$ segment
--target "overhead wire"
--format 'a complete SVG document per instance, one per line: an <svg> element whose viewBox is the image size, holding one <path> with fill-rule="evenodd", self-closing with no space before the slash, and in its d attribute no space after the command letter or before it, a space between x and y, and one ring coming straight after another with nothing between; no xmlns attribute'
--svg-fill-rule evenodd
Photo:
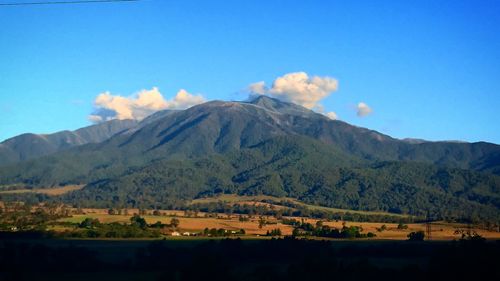
<svg viewBox="0 0 500 281"><path fill-rule="evenodd" d="M143 1L141 0L78 0L76 1L48 1L26 2L12 2L4 3L0 2L0 6L19 6L40 5L55 5L64 4L68 5L69 4L83 4L102 3L123 2L134 2Z"/></svg>

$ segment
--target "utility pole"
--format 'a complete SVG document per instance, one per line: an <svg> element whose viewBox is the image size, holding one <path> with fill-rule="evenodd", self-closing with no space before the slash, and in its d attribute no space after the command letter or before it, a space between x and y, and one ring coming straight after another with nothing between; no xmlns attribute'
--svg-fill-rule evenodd
<svg viewBox="0 0 500 281"><path fill-rule="evenodd" d="M432 238L432 226L431 224L432 220L430 214L430 212L427 213L426 224L426 236L428 241L430 241Z"/></svg>

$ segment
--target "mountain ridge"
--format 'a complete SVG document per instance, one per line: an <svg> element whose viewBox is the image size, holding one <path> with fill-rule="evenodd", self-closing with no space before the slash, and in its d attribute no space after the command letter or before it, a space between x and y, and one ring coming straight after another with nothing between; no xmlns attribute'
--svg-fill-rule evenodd
<svg viewBox="0 0 500 281"><path fill-rule="evenodd" d="M307 136L333 146L356 157L368 160L397 161L414 161L445 166L482 171L500 174L500 146L486 142L468 143L426 142L411 144L366 128L353 126L342 121L332 120L323 115L294 104L259 95L255 100L240 102L211 101L180 111L164 111L158 112L139 123L127 123L132 125L102 142L94 142L100 147L107 145L106 150L122 149L128 155L143 154L150 154L154 151L161 153L151 157L153 160L157 155L168 157L177 154L201 155L210 152L221 152L231 149L236 149L257 143L259 141L273 136L286 134ZM103 125L113 123L104 123L86 128L102 127ZM113 120L120 125L124 120ZM202 135L203 139L198 138L197 135Z"/></svg>
<svg viewBox="0 0 500 281"><path fill-rule="evenodd" d="M213 101L194 106L185 110L160 112L143 123L116 134L102 142L80 145L42 157L6 166L0 169L0 185L21 184L35 187L68 184L88 184L85 188L68 195L65 200L100 206L122 205L139 206L159 206L218 192L242 194L284 195L332 207L374 210L390 210L421 215L426 212L431 211L442 218L446 216L464 216L464 211L475 207L474 216L491 218L499 215L500 201L500 146L487 143L463 143L429 142L410 144L375 131L350 125L296 105L265 97L260 97L251 101L239 102Z"/></svg>
<svg viewBox="0 0 500 281"><path fill-rule="evenodd" d="M51 154L65 149L89 143L96 143L101 142L119 133L134 126L138 123L133 120L111 120L102 123L81 128L73 131L65 130L50 134L40 134L26 133L7 139L0 144L0 166L10 164Z"/></svg>

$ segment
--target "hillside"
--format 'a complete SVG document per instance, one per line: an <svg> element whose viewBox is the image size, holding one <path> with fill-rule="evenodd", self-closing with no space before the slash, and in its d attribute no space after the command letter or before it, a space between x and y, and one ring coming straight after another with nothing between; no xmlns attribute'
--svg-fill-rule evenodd
<svg viewBox="0 0 500 281"><path fill-rule="evenodd" d="M333 120L297 105L261 96L249 102L234 102L212 101L180 111L159 112L135 126L102 142L81 145L43 157L0 168L0 184L6 185L15 183L33 186L56 186L62 184L88 184L85 188L65 196L66 201L102 207L115 205L174 207L194 198L221 193L248 195L261 194L292 197L305 202L338 208L422 215L431 214L436 217L462 217L498 218L500 206L499 154L500 146L487 143L429 142L424 141L412 142L398 140L374 131Z"/></svg>
<svg viewBox="0 0 500 281"><path fill-rule="evenodd" d="M51 134L33 134L29 133L20 135L6 140L0 143L0 166L10 164L35 158L51 154L65 149L89 143L98 143L108 139L114 135L135 126L137 122L130 120L113 120L82 128L75 131L63 131Z"/></svg>
<svg viewBox="0 0 500 281"><path fill-rule="evenodd" d="M308 140L290 141L284 138L277 138L258 146L220 155L220 154L186 160L160 160L140 169L129 171L114 179L100 180L88 185L80 192L71 194L70 201L84 202L98 207L121 206L174 208L182 205L183 200L220 194L258 195L263 194L279 197L290 197L312 204L339 208L372 211L383 211L400 214L411 214L419 216L431 215L436 218L471 217L495 219L498 215L500 204L500 177L457 169L447 169L425 164L397 162L385 162L377 164L356 166L328 150L326 146Z"/></svg>

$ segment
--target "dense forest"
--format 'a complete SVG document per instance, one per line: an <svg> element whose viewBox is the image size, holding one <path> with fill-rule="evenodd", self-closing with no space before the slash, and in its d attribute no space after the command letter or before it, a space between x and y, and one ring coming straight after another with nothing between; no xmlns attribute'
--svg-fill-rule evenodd
<svg viewBox="0 0 500 281"><path fill-rule="evenodd" d="M290 197L312 204L347 209L374 211L383 211L400 214L409 214L417 216L430 216L436 219L451 218L469 218L494 220L498 218L500 180L498 176L487 175L467 170L442 168L426 164L406 162L382 162L364 167L346 168L341 166L338 156L328 151L317 150L318 146L297 145L284 139L275 139L258 147L229 154L224 157L218 155L190 160L158 161L144 168L127 172L115 179L97 181L89 185L81 191L66 196L65 200L98 207L122 206L156 208L176 208L187 200L220 194L258 195L262 194L280 197Z"/></svg>
<svg viewBox="0 0 500 281"><path fill-rule="evenodd" d="M192 199L215 196L219 194L264 195L293 198L310 204L337 208L387 212L439 219L480 220L497 221L500 216L500 177L497 172L500 150L497 145L484 143L467 144L446 142L410 144L373 131L332 120L299 106L264 97L248 102L210 102L181 111L156 116L132 129L120 133L103 142L82 145L43 157L0 168L0 185L6 190L14 185L33 188L85 183L86 187L55 199L40 195L0 195L2 200L55 200L80 206L97 207L130 207L179 209Z"/></svg>

